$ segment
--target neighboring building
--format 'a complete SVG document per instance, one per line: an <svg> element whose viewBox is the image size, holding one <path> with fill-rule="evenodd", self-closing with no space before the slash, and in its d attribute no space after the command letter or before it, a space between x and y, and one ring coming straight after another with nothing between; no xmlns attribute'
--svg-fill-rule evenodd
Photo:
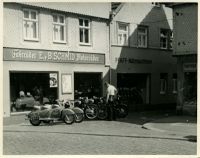
<svg viewBox="0 0 200 158"><path fill-rule="evenodd" d="M189 113L195 115L197 114L197 38L198 32L197 34L198 22L198 7L197 3L166 3L166 7L167 6L173 9L173 19L174 31L173 56L177 57L178 63L177 71L178 73L178 90L177 110L181 110L185 113Z"/></svg>
<svg viewBox="0 0 200 158"><path fill-rule="evenodd" d="M109 80L109 16L111 8L111 3L20 3L4 3L3 10L3 25L4 29L3 44L3 106L4 116L10 116L10 114L16 112L16 108L12 106L14 101L19 97L19 91L30 92L33 96L37 89L42 89L44 97L48 97L72 99L76 98L79 95L91 95L102 96L104 92L103 85L103 81ZM17 109L20 111L24 111L24 109Z"/></svg>
<svg viewBox="0 0 200 158"><path fill-rule="evenodd" d="M158 109L169 108L175 107L177 92L177 88L176 84L177 78L176 68L177 64L176 58L172 57L172 9L166 7L162 5L151 3L118 3L117 7L114 5L112 20L110 25L111 35L111 78L111 82L116 85L122 97L129 101L130 107L136 110L142 108L149 109L154 107Z"/></svg>

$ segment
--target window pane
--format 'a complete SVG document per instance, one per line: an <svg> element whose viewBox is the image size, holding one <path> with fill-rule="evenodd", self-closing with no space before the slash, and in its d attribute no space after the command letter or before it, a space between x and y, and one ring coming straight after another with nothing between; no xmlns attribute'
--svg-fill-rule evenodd
<svg viewBox="0 0 200 158"><path fill-rule="evenodd" d="M83 19L79 19L79 25L82 26L83 26Z"/></svg>
<svg viewBox="0 0 200 158"><path fill-rule="evenodd" d="M63 41L64 41L64 26L60 26L60 40Z"/></svg>
<svg viewBox="0 0 200 158"><path fill-rule="evenodd" d="M54 27L54 40L58 40L58 28L55 24Z"/></svg>
<svg viewBox="0 0 200 158"><path fill-rule="evenodd" d="M84 20L85 24L85 26L89 26L89 21L88 20Z"/></svg>
<svg viewBox="0 0 200 158"><path fill-rule="evenodd" d="M24 21L24 35L27 39L28 35L28 29L29 25L28 25L27 21Z"/></svg>
<svg viewBox="0 0 200 158"><path fill-rule="evenodd" d="M87 29L86 28L84 32L85 34L85 43L89 43L89 30Z"/></svg>
<svg viewBox="0 0 200 158"><path fill-rule="evenodd" d="M24 18L29 18L29 12L28 11L24 11Z"/></svg>
<svg viewBox="0 0 200 158"><path fill-rule="evenodd" d="M64 17L62 16L59 17L59 22L62 23L64 23Z"/></svg>
<svg viewBox="0 0 200 158"><path fill-rule="evenodd" d="M141 33L145 34L146 33L146 29L144 28L138 28L139 33Z"/></svg>
<svg viewBox="0 0 200 158"><path fill-rule="evenodd" d="M119 30L127 31L127 25L119 24Z"/></svg>
<svg viewBox="0 0 200 158"><path fill-rule="evenodd" d="M142 43L143 41L142 45L145 46L146 46L146 36L142 36Z"/></svg>
<svg viewBox="0 0 200 158"><path fill-rule="evenodd" d="M31 19L36 19L36 12L31 12Z"/></svg>
<svg viewBox="0 0 200 158"><path fill-rule="evenodd" d="M37 33L36 22L33 22L32 25L33 36L31 37L36 38L37 38Z"/></svg>
<svg viewBox="0 0 200 158"><path fill-rule="evenodd" d="M58 20L56 15L53 15L53 22L57 22Z"/></svg>
<svg viewBox="0 0 200 158"><path fill-rule="evenodd" d="M127 36L128 35L124 34L124 38L123 41L124 39L123 44L125 44L127 43Z"/></svg>
<svg viewBox="0 0 200 158"><path fill-rule="evenodd" d="M83 42L83 29L80 29L80 42Z"/></svg>

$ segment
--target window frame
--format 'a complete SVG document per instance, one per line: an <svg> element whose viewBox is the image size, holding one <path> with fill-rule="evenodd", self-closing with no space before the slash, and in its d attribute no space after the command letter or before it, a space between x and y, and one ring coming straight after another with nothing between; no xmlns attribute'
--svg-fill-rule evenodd
<svg viewBox="0 0 200 158"><path fill-rule="evenodd" d="M66 32L66 16L63 14L56 13L52 13L52 23L53 29L52 34L53 32L52 37L53 35L52 39L53 37L53 42L56 43L67 43L67 42L66 38L67 39L66 35L67 37ZM63 30L64 31L63 34L64 39L63 40L59 40L55 39L54 32L54 28L55 24L57 26L58 25L59 26L63 26L64 27ZM62 23L56 22L55 23L53 19L55 15L56 17L57 15L58 20L60 18L58 17L63 17L64 22Z"/></svg>
<svg viewBox="0 0 200 158"><path fill-rule="evenodd" d="M140 48L148 48L148 26L140 25L138 25L137 28L137 46ZM145 36L145 45L139 45L139 36ZM145 29L145 33L143 33L139 32L140 27L141 28L144 28Z"/></svg>
<svg viewBox="0 0 200 158"><path fill-rule="evenodd" d="M91 19L87 18L78 17L80 18L78 18L79 28L79 45L83 45L90 46L91 44L91 38L92 40L91 36L92 32L91 34L91 24L92 26L91 22L92 24ZM84 42L82 42L81 43L80 29L85 29L83 30L87 29L88 31L88 43ZM81 26L80 24L80 20L84 20L83 21L87 20L88 22L88 27L86 26ZM83 32L83 40L84 41L85 41L85 38L84 37L85 37Z"/></svg>
<svg viewBox="0 0 200 158"><path fill-rule="evenodd" d="M159 35L160 39L159 37L160 41L160 49L167 50L172 50L173 48L173 42L171 49L170 46L171 41L172 43L173 41L173 31L170 29L160 28L160 34ZM165 47L164 48L161 44L161 38L164 38L165 37L166 41L165 45L167 46ZM166 31L166 35L167 36L161 37L161 31Z"/></svg>
<svg viewBox="0 0 200 158"><path fill-rule="evenodd" d="M117 44L121 46L128 46L129 44L129 24L128 23L118 22L117 23ZM124 43L120 43L119 40L119 34L122 34L122 37L125 37L123 36L125 33L126 37L126 42ZM119 29L120 24L121 25L124 25L126 27L126 31L122 30Z"/></svg>
<svg viewBox="0 0 200 158"><path fill-rule="evenodd" d="M22 21L23 28L22 26L23 30L23 37L24 41L39 41L39 11L35 9L24 8L22 9L23 13L23 23ZM31 37L30 39L30 37L26 37L25 32L25 30L24 23L28 21L35 22L36 24L36 38ZM29 18L25 18L24 16L24 12L27 11L28 11L28 14L30 17L31 13L31 12L35 12L36 14L36 18L35 20L30 18L29 16Z"/></svg>

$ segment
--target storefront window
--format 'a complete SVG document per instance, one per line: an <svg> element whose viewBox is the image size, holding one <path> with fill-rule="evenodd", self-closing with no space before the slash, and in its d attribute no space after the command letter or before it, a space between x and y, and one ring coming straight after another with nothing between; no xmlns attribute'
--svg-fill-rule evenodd
<svg viewBox="0 0 200 158"><path fill-rule="evenodd" d="M34 105L40 105L48 102L52 102L53 100L57 99L58 95L58 91L57 74L56 72L50 73L52 72L39 73L41 72L11 72L10 75L10 88L11 108L11 112L15 112L28 111L32 109Z"/></svg>

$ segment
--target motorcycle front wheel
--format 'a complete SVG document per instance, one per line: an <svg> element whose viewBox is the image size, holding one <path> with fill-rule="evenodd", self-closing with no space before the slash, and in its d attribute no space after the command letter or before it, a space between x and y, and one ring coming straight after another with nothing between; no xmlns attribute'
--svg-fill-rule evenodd
<svg viewBox="0 0 200 158"><path fill-rule="evenodd" d="M89 105L87 105L85 110L85 114L86 118L90 119L91 120L97 118L98 114L98 109L97 105L93 104Z"/></svg>
<svg viewBox="0 0 200 158"><path fill-rule="evenodd" d="M103 105L99 105L102 107L99 107L98 112L98 117L97 115L98 119L103 120L105 120L106 119L108 115L107 111L107 107Z"/></svg>
<svg viewBox="0 0 200 158"><path fill-rule="evenodd" d="M30 119L30 123L34 126L39 126L41 122L39 119L39 117L35 116L31 116Z"/></svg>
<svg viewBox="0 0 200 158"><path fill-rule="evenodd" d="M77 123L81 123L84 119L84 113L76 113L75 116L75 122Z"/></svg>
<svg viewBox="0 0 200 158"><path fill-rule="evenodd" d="M73 124L75 120L75 118L74 114L66 114L63 119L63 121L67 124Z"/></svg>

